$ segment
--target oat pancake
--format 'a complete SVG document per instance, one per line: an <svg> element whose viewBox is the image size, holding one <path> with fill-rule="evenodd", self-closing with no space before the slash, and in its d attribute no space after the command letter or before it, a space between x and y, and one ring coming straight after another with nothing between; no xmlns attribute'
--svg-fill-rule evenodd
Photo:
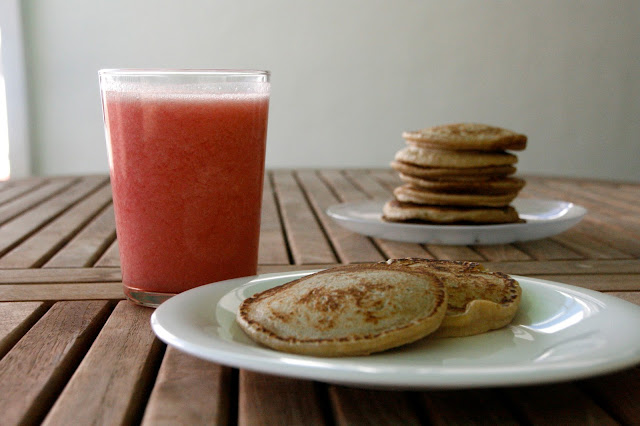
<svg viewBox="0 0 640 426"><path fill-rule="evenodd" d="M448 296L448 306L445 318L440 327L432 336L438 337L469 336L504 327L512 321L520 304L522 291L517 281L505 274L497 272L489 272L480 264L473 262L418 259L393 259L386 262L390 266L401 269L419 271L435 275L444 283Z"/></svg>
<svg viewBox="0 0 640 426"><path fill-rule="evenodd" d="M496 178L492 179L464 181L456 180L432 180L399 173L401 180L414 186L436 192L466 193L477 194L503 194L521 190L525 184L524 180L514 177Z"/></svg>
<svg viewBox="0 0 640 426"><path fill-rule="evenodd" d="M512 206L492 208L494 207L482 207L478 208L468 207L463 207L433 206L400 202L396 200L389 200L383 207L383 220L393 222L427 223L434 224L492 224L513 223L522 222L517 212Z"/></svg>
<svg viewBox="0 0 640 426"><path fill-rule="evenodd" d="M275 349L293 353L328 357L370 354L413 342L435 331L444 317L447 305L447 298L443 283L433 276L422 271L401 270L374 264L340 266L319 272L257 294L247 299L240 305L236 319L241 328L254 340Z"/></svg>
<svg viewBox="0 0 640 426"><path fill-rule="evenodd" d="M516 172L516 168L512 165L469 168L454 168L436 167L420 166L400 161L391 161L391 167L398 172L417 177L421 177L435 180L439 179L450 180L461 180L465 181L482 179L485 180L512 175Z"/></svg>
<svg viewBox="0 0 640 426"><path fill-rule="evenodd" d="M398 201L407 203L450 206L475 206L498 207L506 207L517 195L519 191L515 191L505 194L466 194L438 192L431 191L408 184L394 188L393 194Z"/></svg>
<svg viewBox="0 0 640 426"><path fill-rule="evenodd" d="M454 124L440 125L416 131L404 132L402 136L409 141L418 143L423 146L442 149L459 150L495 151L504 150L522 150L526 148L527 136L503 128L477 123L456 123Z"/></svg>
<svg viewBox="0 0 640 426"><path fill-rule="evenodd" d="M517 163L517 156L512 154L500 151L492 152L470 151L459 151L423 148L418 147L414 145L409 145L397 152L395 156L395 160L426 167L461 168L476 168L480 167L512 165Z"/></svg>

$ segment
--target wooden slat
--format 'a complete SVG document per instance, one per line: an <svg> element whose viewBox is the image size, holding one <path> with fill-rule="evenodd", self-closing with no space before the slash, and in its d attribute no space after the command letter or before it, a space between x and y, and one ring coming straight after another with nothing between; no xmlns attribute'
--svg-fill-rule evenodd
<svg viewBox="0 0 640 426"><path fill-rule="evenodd" d="M377 244L383 252L386 259L395 258L433 258L435 257L419 244L400 242L382 239L375 239Z"/></svg>
<svg viewBox="0 0 640 426"><path fill-rule="evenodd" d="M153 310L135 305L127 300L118 304L91 347L46 418L44 424L51 425L74 424L126 424L139 422L143 409L140 405L146 402L145 396L151 381L155 375L162 345L155 337L151 329L149 319Z"/></svg>
<svg viewBox="0 0 640 426"><path fill-rule="evenodd" d="M539 278L559 282L599 291L640 291L640 274L602 274L572 275L544 275L536 276Z"/></svg>
<svg viewBox="0 0 640 426"><path fill-rule="evenodd" d="M629 214L638 215L640 212L640 206L635 203L630 203L626 200L621 200L616 197L614 188L605 188L600 184L596 185L590 184L585 184L577 185L572 183L560 182L553 182L552 186L554 190L559 190L569 194L573 197L580 197L581 202L589 208L595 210L605 210L616 215L622 215Z"/></svg>
<svg viewBox="0 0 640 426"><path fill-rule="evenodd" d="M582 232L582 227L579 225L559 235L552 237L552 239L588 259L617 259L632 258L632 256L593 238L586 233Z"/></svg>
<svg viewBox="0 0 640 426"><path fill-rule="evenodd" d="M527 254L513 245L509 244L498 244L496 245L475 245L474 249L488 260L491 261L524 261L529 260L532 258Z"/></svg>
<svg viewBox="0 0 640 426"><path fill-rule="evenodd" d="M422 403L427 411L430 424L435 425L465 425L469 424L504 425L516 425L520 423L506 405L504 399L492 389L485 390L437 391L420 393Z"/></svg>
<svg viewBox="0 0 640 426"><path fill-rule="evenodd" d="M27 212L4 224L0 228L0 253L4 253L56 217L61 213L105 183L105 178L98 176L84 178L64 191L32 208Z"/></svg>
<svg viewBox="0 0 640 426"><path fill-rule="evenodd" d="M487 259L472 248L466 246L446 245L427 244L426 248L436 259L449 260L483 261Z"/></svg>
<svg viewBox="0 0 640 426"><path fill-rule="evenodd" d="M0 303L0 360L9 350L29 329L41 316L46 310L45 304L41 302L18 302L14 303Z"/></svg>
<svg viewBox="0 0 640 426"><path fill-rule="evenodd" d="M612 374L580 382L579 385L591 395L594 400L622 424L626 424L631 425L640 423L640 369L636 367Z"/></svg>
<svg viewBox="0 0 640 426"><path fill-rule="evenodd" d="M390 169L385 169L371 170L370 172L371 176L379 182L385 188L391 193L395 187L399 186L403 184L402 180L399 178L398 173L393 170L389 168Z"/></svg>
<svg viewBox="0 0 640 426"><path fill-rule="evenodd" d="M314 209L316 214L332 242L341 263L354 263L378 261L383 260L382 256L370 239L366 237L343 228L327 216L326 210L329 206L339 203L341 200L337 198L321 180L315 172L311 171L300 171L297 175L309 198L310 202Z"/></svg>
<svg viewBox="0 0 640 426"><path fill-rule="evenodd" d="M587 204L591 208L580 224L580 230L594 240L599 241L604 245L613 247L623 252L636 256L640 256L640 239L636 236L627 228L619 225L619 217L610 218L600 213L601 209L601 204ZM579 197L575 197L571 191L557 191L554 185L548 185L540 183L533 186L527 185L523 191L524 195L545 198L551 198L562 199L582 205L584 200Z"/></svg>
<svg viewBox="0 0 640 426"><path fill-rule="evenodd" d="M324 416L316 384L311 381L291 379L284 377L266 375L245 370L240 370L239 377L238 425L324 425Z"/></svg>
<svg viewBox="0 0 640 426"><path fill-rule="evenodd" d="M295 264L320 263L332 264L337 261L332 249L306 200L304 195L294 178L291 172L283 171L277 171L273 173L274 185L292 254Z"/></svg>
<svg viewBox="0 0 640 426"><path fill-rule="evenodd" d="M30 209L68 187L78 178L63 178L55 179L20 197L4 204L0 208L0 223L3 223Z"/></svg>
<svg viewBox="0 0 640 426"><path fill-rule="evenodd" d="M545 386L518 388L509 389L504 392L515 408L522 412L530 424L538 424L542 425L557 424L604 425L613 425L618 423L592 400L572 384L558 384L551 386Z"/></svg>
<svg viewBox="0 0 640 426"><path fill-rule="evenodd" d="M640 291L636 292L617 292L613 291L615 292L608 292L607 294L617 297L635 304L640 306Z"/></svg>
<svg viewBox="0 0 640 426"><path fill-rule="evenodd" d="M35 424L42 419L71 374L97 332L102 322L108 313L108 302L91 301L89 302L60 302L55 304L0 362L0 410L3 424Z"/></svg>
<svg viewBox="0 0 640 426"><path fill-rule="evenodd" d="M549 238L544 239L524 242L514 243L513 246L535 259L542 260L576 259L584 258L585 257L554 240Z"/></svg>
<svg viewBox="0 0 640 426"><path fill-rule="evenodd" d="M168 347L166 351L150 398L146 408L142 425L174 424L189 425L202 425L209 424L224 425L229 423L231 413L230 408L231 401L235 400L235 396L230 395L235 390L231 388L232 369L207 361L202 360L181 352L173 347Z"/></svg>
<svg viewBox="0 0 640 426"><path fill-rule="evenodd" d="M4 284L39 283L69 283L92 282L121 282L121 273L119 268L44 268L42 269L26 269L4 270L0 269L0 283Z"/></svg>
<svg viewBox="0 0 640 426"><path fill-rule="evenodd" d="M26 268L40 265L57 251L65 244L103 208L111 200L111 190L109 186L104 187L85 199L80 201L62 215L51 222L31 237L5 255L0 260L0 268Z"/></svg>
<svg viewBox="0 0 640 426"><path fill-rule="evenodd" d="M410 394L406 392L390 392L370 390L364 390L339 386L332 386L328 389L337 425L354 425L373 424L396 425L418 425L423 424L419 415L414 408L410 398Z"/></svg>
<svg viewBox="0 0 640 426"><path fill-rule="evenodd" d="M589 260L571 261L567 260L553 261L505 262L494 262L484 261L482 262L489 270L517 275L531 276L536 278L542 275L566 275L570 276L583 277L595 274L615 277L616 274L629 275L635 275L640 274L640 262L636 260ZM265 273L281 271L291 271L324 268L331 266L324 264L310 264L306 265L300 265L278 266L262 265L258 268L260 273Z"/></svg>
<svg viewBox="0 0 640 426"><path fill-rule="evenodd" d="M482 262L489 269L495 271L500 271L512 274L531 276L536 276L548 274L569 275L574 275L578 276L596 274L640 274L640 263L636 260L628 260L570 260L548 261L510 262Z"/></svg>
<svg viewBox="0 0 640 426"><path fill-rule="evenodd" d="M328 170L320 173L324 180L326 180L342 202L354 202L366 200L388 192L376 181L371 179L369 175L363 172L354 172L349 174L350 179L346 178L345 174L337 170ZM378 258L382 257L384 259L393 258L416 257L429 257L429 253L425 251L423 247L418 244L393 242L377 238L374 238L376 245L383 251L384 255L376 253L376 257L372 257L364 261L374 261Z"/></svg>
<svg viewBox="0 0 640 426"><path fill-rule="evenodd" d="M274 196L273 187L269 173L264 180L264 186L262 200L261 223L259 246L259 264L290 264L286 241L284 235L284 231L277 208Z"/></svg>
<svg viewBox="0 0 640 426"><path fill-rule="evenodd" d="M115 300L124 298L123 288L121 283L115 283L111 282L107 283L95 282L83 283L40 284L12 284L0 285L0 302L19 301L42 301L71 300Z"/></svg>
<svg viewBox="0 0 640 426"><path fill-rule="evenodd" d="M42 266L46 268L67 267L87 267L93 265L96 261L112 243L116 237L115 220L113 206L111 203L80 232L49 260Z"/></svg>
<svg viewBox="0 0 640 426"><path fill-rule="evenodd" d="M99 267L120 267L119 250L117 239L116 239L94 265L94 266Z"/></svg>
<svg viewBox="0 0 640 426"><path fill-rule="evenodd" d="M35 177L29 177L21 180L6 182L9 186L2 189L2 192L0 192L0 204L3 204L14 199L16 199L23 196L30 191L36 188L45 184L46 180L41 178Z"/></svg>
<svg viewBox="0 0 640 426"><path fill-rule="evenodd" d="M371 198L385 200L393 198L392 192L375 177L375 171L363 170L348 170L344 173L351 181Z"/></svg>

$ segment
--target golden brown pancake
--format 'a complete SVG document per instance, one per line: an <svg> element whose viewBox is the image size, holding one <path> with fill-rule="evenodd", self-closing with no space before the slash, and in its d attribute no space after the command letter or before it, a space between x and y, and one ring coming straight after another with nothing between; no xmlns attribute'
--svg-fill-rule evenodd
<svg viewBox="0 0 640 426"><path fill-rule="evenodd" d="M435 331L439 326L446 312L447 298L442 282L433 276L422 271L401 270L375 264L338 266L256 294L242 302L238 310L236 319L241 328L255 341L277 350L299 354L332 357L339 356L364 355L392 348L418 340Z"/></svg>
<svg viewBox="0 0 640 426"><path fill-rule="evenodd" d="M448 206L467 206L504 207L508 206L513 199L517 196L518 191L514 191L506 194L469 194L436 192L406 184L394 189L393 193L396 199L401 202L418 204Z"/></svg>
<svg viewBox="0 0 640 426"><path fill-rule="evenodd" d="M507 150L522 150L526 148L527 136L503 128L477 123L456 123L454 124L440 125L416 131L403 132L403 137L408 141L414 142L426 147L430 147L439 149L460 150L494 151Z"/></svg>
<svg viewBox="0 0 640 426"><path fill-rule="evenodd" d="M512 177L497 178L482 180L461 181L459 180L432 180L413 176L402 173L399 173L399 177L405 182L419 188L423 188L430 191L439 192L461 193L480 194L509 194L515 191L519 191L524 187L525 183L523 179Z"/></svg>
<svg viewBox="0 0 640 426"><path fill-rule="evenodd" d="M440 179L447 180L460 180L464 181L477 180L485 180L508 176L516 173L516 169L513 165L499 166L494 166L471 168L455 168L435 167L419 166L400 161L391 161L391 167L398 172L417 177L421 177L436 180Z"/></svg>
<svg viewBox="0 0 640 426"><path fill-rule="evenodd" d="M429 274L434 274L444 283L448 296L448 306L446 316L437 332L432 336L441 337L469 336L504 327L512 321L518 309L521 299L522 290L517 281L505 274L498 272L489 272L481 264L473 262L420 259L391 259L384 263L396 268L423 272Z"/></svg>
<svg viewBox="0 0 640 426"><path fill-rule="evenodd" d="M400 202L396 200L389 200L383 207L383 220L391 222L423 223L428 224L494 224L513 223L522 222L517 212L512 206L494 208L490 207L461 207L433 206Z"/></svg>
<svg viewBox="0 0 640 426"><path fill-rule="evenodd" d="M396 161L401 161L420 166L451 168L471 168L512 165L517 163L517 156L504 152L459 151L423 148L413 145L409 145L396 153L395 158Z"/></svg>

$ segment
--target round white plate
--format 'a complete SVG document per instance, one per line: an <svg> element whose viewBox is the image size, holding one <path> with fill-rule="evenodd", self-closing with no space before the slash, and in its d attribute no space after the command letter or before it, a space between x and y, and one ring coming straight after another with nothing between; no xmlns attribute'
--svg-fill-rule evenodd
<svg viewBox="0 0 640 426"><path fill-rule="evenodd" d="M435 225L386 222L381 219L382 211L385 200L375 200L347 203L332 206L327 209L327 214L339 224L352 231L369 236L405 242L456 245L487 244L501 244L545 238L565 231L578 223L587 212L585 208L565 201L523 198L516 198L512 204L525 223L487 225Z"/></svg>
<svg viewBox="0 0 640 426"><path fill-rule="evenodd" d="M387 389L412 389L463 388L536 384L582 378L614 371L640 363L640 307L611 296L567 285L523 277L516 277L524 291L519 312L510 326L480 335L460 338L426 339L393 350L361 357L325 358L289 354L269 349L253 342L235 323L235 313L241 301L255 293L301 277L315 271L305 271L245 277L202 286L175 296L162 304L151 316L151 325L158 337L166 343L195 356L226 365L265 373L360 387Z"/></svg>

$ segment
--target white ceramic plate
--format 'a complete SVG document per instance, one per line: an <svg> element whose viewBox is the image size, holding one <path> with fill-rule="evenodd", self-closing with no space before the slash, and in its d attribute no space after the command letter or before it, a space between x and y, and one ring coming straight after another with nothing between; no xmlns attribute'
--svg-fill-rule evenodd
<svg viewBox="0 0 640 426"><path fill-rule="evenodd" d="M585 208L566 201L521 198L517 198L512 204L526 223L483 225L444 225L410 224L386 222L381 219L382 210L385 200L375 200L340 204L329 207L326 213L339 224L352 231L369 236L405 242L456 245L487 244L502 244L546 238L565 231L578 223L587 212Z"/></svg>
<svg viewBox="0 0 640 426"><path fill-rule="evenodd" d="M279 285L313 272L306 271L263 275L230 280L202 286L175 296L161 305L151 316L151 325L158 337L166 343L197 357L231 366L265 373L360 387L388 389L435 389L522 385L545 383L582 378L610 372L640 363L640 307L611 296L567 285L523 277L516 277L523 289L523 298L518 314L510 326L481 335L461 338L427 339L389 351L362 357L325 358L288 354L263 347L251 341L235 323L235 313L241 301L257 292Z"/></svg>

